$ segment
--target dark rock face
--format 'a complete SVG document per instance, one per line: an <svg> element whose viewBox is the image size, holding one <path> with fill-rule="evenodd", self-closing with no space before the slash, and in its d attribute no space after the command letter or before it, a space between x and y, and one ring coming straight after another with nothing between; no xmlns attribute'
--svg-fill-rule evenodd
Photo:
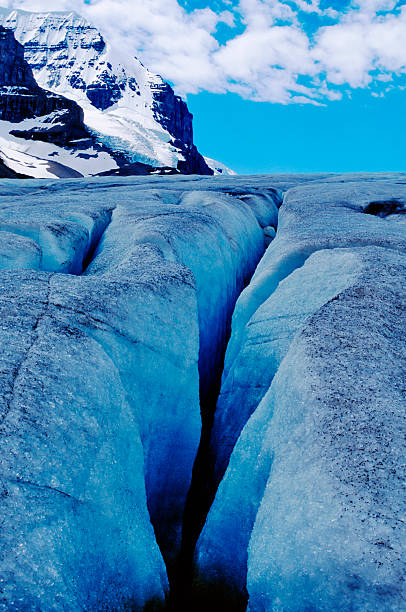
<svg viewBox="0 0 406 612"><path fill-rule="evenodd" d="M83 123L83 111L77 103L61 96L44 90L37 85L30 67L24 59L24 47L15 39L12 31L0 26L0 61L2 68L0 72L0 119L14 123L18 123L28 118L44 117L42 125L26 130L13 130L13 135L28 139L42 140L56 144L65 145L71 140L90 137Z"/></svg>
<svg viewBox="0 0 406 612"><path fill-rule="evenodd" d="M56 145L63 146L69 145L73 141L77 139L86 139L81 142L82 147L91 145L93 140L83 123L83 111L76 103L72 102L73 107L63 108L61 101L61 97L51 93L47 100L50 107L50 112L45 114L40 126L36 126L26 130L12 130L9 134L29 140L37 140L52 143ZM56 110L51 109L54 104L56 106ZM62 107L58 111L58 106ZM70 103L71 101L65 100Z"/></svg>
<svg viewBox="0 0 406 612"><path fill-rule="evenodd" d="M188 145L190 146L180 147L186 160L183 161L179 160L177 165L177 169L183 174L213 175L214 171L207 165L202 155L198 151L195 145Z"/></svg>
<svg viewBox="0 0 406 612"><path fill-rule="evenodd" d="M98 81L89 85L86 90L86 94L92 105L101 110L105 110L117 102L122 96L122 90L116 76L110 73L106 70L99 77Z"/></svg>
<svg viewBox="0 0 406 612"><path fill-rule="evenodd" d="M160 84L153 84L152 91L154 100L153 105L153 109L155 118L174 138L173 145L180 149L185 157L185 161L179 161L177 167L180 172L184 174L192 174L213 175L213 170L208 167L203 157L198 151L196 147L193 143L193 116L188 109L187 105L180 97L175 95L174 91L168 83L163 82Z"/></svg>
<svg viewBox="0 0 406 612"><path fill-rule="evenodd" d="M100 173L96 176L131 176L154 175L168 175L181 174L180 170L169 167L156 167L140 162L134 162L132 163L126 163L120 166L119 168L106 171Z"/></svg>
<svg viewBox="0 0 406 612"><path fill-rule="evenodd" d="M12 85L19 87L25 87L29 89L39 89L36 83L31 70L24 62L24 48L15 39L12 31L0 26L0 61L2 68L0 72L0 87Z"/></svg>
<svg viewBox="0 0 406 612"><path fill-rule="evenodd" d="M168 83L162 82L162 84L155 84L152 88L154 101L153 106L155 117L164 128L177 139L181 141L186 145L193 145L193 125L192 127L193 116L189 111L187 105L180 97L175 95L173 90Z"/></svg>
<svg viewBox="0 0 406 612"><path fill-rule="evenodd" d="M29 177L18 173L14 171L9 168L3 163L1 159L0 160L0 179L3 178L13 178L11 179L20 178L29 178Z"/></svg>

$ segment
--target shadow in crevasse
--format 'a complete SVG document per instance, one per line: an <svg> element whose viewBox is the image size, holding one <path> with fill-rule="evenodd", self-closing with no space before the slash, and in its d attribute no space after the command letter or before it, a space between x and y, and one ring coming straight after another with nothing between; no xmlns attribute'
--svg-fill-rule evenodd
<svg viewBox="0 0 406 612"><path fill-rule="evenodd" d="M406 214L406 204L396 199L391 200L377 201L370 202L363 210L364 213L376 216L383 218L396 214Z"/></svg>
<svg viewBox="0 0 406 612"><path fill-rule="evenodd" d="M223 581L202 580L196 577L194 569L194 555L196 544L204 525L207 515L214 500L218 483L214 477L214 460L210 452L210 438L213 425L215 408L221 385L221 369L202 401L202 433L198 453L194 464L192 480L184 515L181 552L176 565L167 568L170 584L170 591L166 609L170 612L244 612L247 608L248 594L237 591Z"/></svg>
<svg viewBox="0 0 406 612"><path fill-rule="evenodd" d="M169 612L245 612L248 601L248 594L237 591L231 588L228 584L218 581L209 581L195 580L191 582L185 582L182 588L176 591L172 590L168 600L166 610Z"/></svg>

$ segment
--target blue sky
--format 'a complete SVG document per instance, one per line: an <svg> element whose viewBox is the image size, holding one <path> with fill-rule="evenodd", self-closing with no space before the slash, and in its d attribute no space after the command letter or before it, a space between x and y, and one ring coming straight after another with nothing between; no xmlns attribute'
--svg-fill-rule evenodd
<svg viewBox="0 0 406 612"><path fill-rule="evenodd" d="M195 139L201 149L240 173L273 172L356 171L406 170L406 122L402 120L405 110L406 94L403 88L404 82L395 72L390 75L394 82L388 88L388 81L372 81L365 87L341 87L345 92L339 100L324 99L321 107L306 103L286 104L252 101L232 93L220 94L201 93L188 96L189 107L195 116ZM322 25L333 25L337 20L315 14L309 13L301 16L302 28L312 39ZM351 1L320 3L322 9L328 6L339 11L341 18L351 9ZM236 32L226 26L218 29L215 37L224 45ZM182 3L189 10L204 8L208 3L200 0L188 0ZM391 14L399 14L400 3L385 3ZM375 3L377 19L389 14ZM216 138L212 138L212 125L216 128ZM243 26L238 23L238 30L243 32Z"/></svg>
<svg viewBox="0 0 406 612"><path fill-rule="evenodd" d="M136 54L150 70L160 74L174 86L176 92L186 98L194 116L195 142L203 153L228 165L238 172L394 170L406 169L406 130L404 116L406 93L406 0L85 0L0 0L0 6L11 6L31 10L76 10L100 28L107 38L123 52Z"/></svg>
<svg viewBox="0 0 406 612"><path fill-rule="evenodd" d="M219 95L206 93L188 96L189 107L195 116L195 141L201 150L242 174L278 172L332 172L406 170L406 150L405 91L393 90L381 98L373 98L368 91L357 91L349 98L327 103L322 107L307 105L286 105L247 101L234 94Z"/></svg>

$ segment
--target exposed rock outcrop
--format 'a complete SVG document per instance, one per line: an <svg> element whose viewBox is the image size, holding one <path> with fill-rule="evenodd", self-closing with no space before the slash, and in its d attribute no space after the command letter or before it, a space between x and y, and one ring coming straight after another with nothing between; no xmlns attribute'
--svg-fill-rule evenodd
<svg viewBox="0 0 406 612"><path fill-rule="evenodd" d="M161 83L155 83L151 86L153 97L153 107L154 114L159 123L175 138L183 142L183 144L189 146L193 144L193 116L189 111L186 103L180 97L175 95L173 89L169 84L163 82Z"/></svg>
<svg viewBox="0 0 406 612"><path fill-rule="evenodd" d="M0 160L0 178L30 178L26 175L25 175L15 172L11 169L7 167L1 159Z"/></svg>
<svg viewBox="0 0 406 612"><path fill-rule="evenodd" d="M22 45L17 42L11 30L0 26L0 58L2 69L0 72L0 87L5 87L9 86L22 87L33 90L39 89L31 70L24 60L24 49Z"/></svg>
<svg viewBox="0 0 406 612"><path fill-rule="evenodd" d="M160 83L153 83L151 87L153 98L153 103L152 108L156 119L174 138L173 145L181 150L185 160L179 160L177 167L183 174L193 174L212 175L213 171L208 165L193 143L193 116L188 109L187 104L178 96L176 96L172 88L169 84L163 81Z"/></svg>
<svg viewBox="0 0 406 612"><path fill-rule="evenodd" d="M83 123L83 112L77 103L61 96L44 90L37 85L31 69L24 57L24 48L15 38L12 30L0 27L0 59L2 66L0 77L0 120L7 121L13 123L19 123L25 119L41 118L41 125L25 130L15 130L10 133L23 138L41 140L58 144L66 144L76 139L89 138L90 136Z"/></svg>

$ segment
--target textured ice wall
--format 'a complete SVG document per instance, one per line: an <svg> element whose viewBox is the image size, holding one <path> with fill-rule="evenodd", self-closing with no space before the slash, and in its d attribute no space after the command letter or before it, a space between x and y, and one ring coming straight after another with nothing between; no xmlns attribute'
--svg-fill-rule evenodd
<svg viewBox="0 0 406 612"><path fill-rule="evenodd" d="M216 476L219 482L234 449L197 547L198 586L219 584L235 593L248 594L250 611L278 609L400 609L405 602L402 587L404 527L400 519L405 508L400 486L403 478L404 433L404 329L406 228L404 215L374 216L363 212L371 201L406 200L402 184L382 180L310 185L288 191L279 215L278 233L259 265L251 282L236 305L212 439L212 451L216 458Z"/></svg>
<svg viewBox="0 0 406 612"><path fill-rule="evenodd" d="M264 235L251 206L228 194L182 192L186 190L138 190L118 180L102 181L2 183L0 205L0 277L2 409L0 443L2 489L0 553L2 608L56 610L141 608L148 602L164 599L168 587L164 560L171 563L179 550L183 510L200 437L199 362L206 386L210 386L210 363L215 364L224 347L226 328L236 299L264 249Z"/></svg>
<svg viewBox="0 0 406 612"><path fill-rule="evenodd" d="M288 190L279 216L278 233L259 264L250 284L239 298L233 317L233 332L227 349L221 393L218 403L213 433L212 451L216 458L216 478L219 483L227 464L230 453L243 426L269 386L276 370L266 355L272 337L273 331L267 321L267 301L283 279L302 266L311 254L319 250L343 247L377 245L404 251L406 242L404 215L389 216L385 219L363 213L364 208L373 200L386 200L397 195L405 197L404 187L394 182L389 184L383 180L379 182L364 181L354 182L322 183ZM301 288L286 306L290 309L300 308L303 301L301 294L306 288ZM258 320L263 320L262 332L258 335Z"/></svg>
<svg viewBox="0 0 406 612"><path fill-rule="evenodd" d="M296 337L271 388L272 396L263 400L263 409L272 407L273 419L266 419L263 452L272 453L272 465L256 518L248 550L248 573L249 611L271 609L278 606L286 610L313 608L320 610L401 610L405 604L405 529L404 520L406 505L404 491L406 350L404 341L406 293L405 289L406 257L385 249L365 248L363 254L365 270L358 280L315 313Z"/></svg>
<svg viewBox="0 0 406 612"><path fill-rule="evenodd" d="M118 350L115 358L129 394L137 393L132 400L133 405L142 406L143 421L140 427L145 451L147 496L151 516L160 546L166 557L173 558L179 549L184 506L191 479L191 470L200 437L200 413L195 399L194 423L185 418L192 385L200 387L200 396L204 399L218 373L223 355L227 330L236 299L251 274L264 249L263 233L251 208L239 200L219 193L192 192L188 193L144 193L132 195L134 206L120 206L114 211L113 220L104 236L100 251L86 271L86 275L97 275L112 267L121 266L122 248L127 252L127 242L134 245L151 244L164 255L165 261L182 262L193 274L196 286L197 311L199 327L199 347L193 355L199 354L199 377L191 381L178 381L177 372L160 367L156 357L153 363L145 362L141 386L134 386L134 374L140 370L139 361L127 355L121 357ZM168 328L162 335L169 339L165 352L174 346L181 356L185 350L184 333L191 333L182 329L184 317L190 317L194 311L180 299L174 306L175 310L167 314L164 303L160 314ZM179 415L183 430L172 434L174 413ZM135 312L141 328L145 327L145 316L140 306ZM169 401L173 406L172 411L165 408ZM159 389L156 399L152 392L155 388ZM165 405L161 406L162 396L166 396ZM151 430L157 433L151 437Z"/></svg>
<svg viewBox="0 0 406 612"><path fill-rule="evenodd" d="M260 177L92 179L87 181L3 181L0 185L0 359L1 393L0 466L2 481L0 568L3 609L69 610L142 608L147 602L162 601L168 588L164 559L170 566L179 550L182 515L200 435L199 391L204 396L218 375L233 303L252 271L275 221L281 189L291 188L280 211L278 233L237 305L212 442L218 481L235 447L197 549L201 579L221 601L221 589L250 594L249 610L292 609L402 609L403 495L401 491L404 420L400 399L404 384L404 252L405 246L404 175L349 177ZM386 201L381 210L370 201Z"/></svg>

